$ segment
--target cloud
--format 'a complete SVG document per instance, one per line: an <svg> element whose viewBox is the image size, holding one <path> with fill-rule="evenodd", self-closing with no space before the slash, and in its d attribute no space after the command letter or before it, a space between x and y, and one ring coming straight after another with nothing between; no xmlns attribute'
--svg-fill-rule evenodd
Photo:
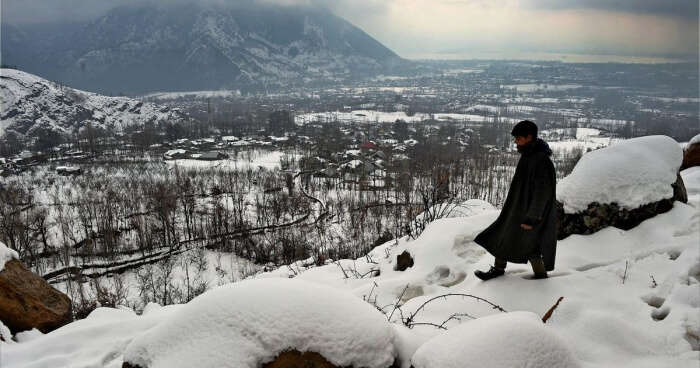
<svg viewBox="0 0 700 368"><path fill-rule="evenodd" d="M698 0L524 0L522 5L535 9L569 10L570 9L583 9L609 11L657 16L671 16L697 20L700 9Z"/></svg>
<svg viewBox="0 0 700 368"><path fill-rule="evenodd" d="M698 55L698 0L2 0L2 22L33 24L45 22L85 21L96 18L115 6L142 4L147 1L161 5L189 2L244 6L253 2L285 6L301 6L324 7L353 23L404 57L414 57L446 51L472 52L493 51L546 51L635 55Z"/></svg>

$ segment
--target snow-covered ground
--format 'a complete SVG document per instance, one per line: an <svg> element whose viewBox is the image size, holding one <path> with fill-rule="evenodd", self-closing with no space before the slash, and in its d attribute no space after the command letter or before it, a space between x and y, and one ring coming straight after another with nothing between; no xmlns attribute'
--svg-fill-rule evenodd
<svg viewBox="0 0 700 368"><path fill-rule="evenodd" d="M267 151L249 150L233 158L211 161L207 161L191 159L181 159L165 161L169 166L179 166L185 168L233 170L242 170L264 168L270 170L279 169L281 165L281 160L284 156L289 155L281 151ZM292 155L296 161L299 157Z"/></svg>
<svg viewBox="0 0 700 368"><path fill-rule="evenodd" d="M689 204L677 203L671 211L648 220L628 231L607 228L593 235L573 235L558 243L556 268L547 280L532 280L527 277L531 272L528 265L510 265L505 276L488 282L477 280L471 272L489 267L493 258L471 240L498 216L498 211L485 206L462 217L441 219L431 223L417 240L400 239L383 244L361 259L334 262L302 271L287 266L261 275L256 278L295 278L307 282L325 285L344 295L352 295L384 311L390 323L394 346L403 367L408 367L413 357L416 367L436 367L429 363L461 359L463 352L428 347L456 344L450 336L464 337L467 351L483 341L511 341L504 334L504 320L511 320L512 332L531 331L517 336L512 345L488 346L493 354L499 353L499 361L482 358L480 367L497 367L497 363L518 354L525 357L533 345L522 340L529 338L557 347L558 357L550 366L619 367L697 367L700 343L700 169L692 168L682 172L690 199ZM172 326L191 326L198 318L216 336L225 332L215 323L260 308L275 315L274 290L258 287L261 301L248 304L237 299L235 308L228 308L227 303L201 303L227 291L216 289L196 298L201 302L162 308L152 304L140 316L129 310L99 308L86 319L73 323L46 335L30 334L19 342L0 344L1 361L9 367L121 367L124 352L142 347L139 342ZM172 336L179 346L202 358L230 353L224 340L192 350L204 331L177 330ZM465 296L439 296L449 294L461 294L481 297L509 312L528 312L541 317L560 297L564 298L545 325L536 328L534 315L516 315L494 320L470 320L493 315L505 315L491 305ZM284 333L287 324L261 326L258 332L251 323L248 342L266 338L255 333ZM405 250L411 252L415 265L403 272L394 270L396 256ZM301 350L308 348L308 331L289 344ZM351 335L347 328L337 332L332 324L326 326L336 339ZM305 299L292 293L285 296L292 304ZM380 353L386 345L376 344L367 353ZM280 347L260 344L266 355ZM373 269L379 270L379 276L357 277ZM246 366L247 362L228 361L231 366ZM332 293L319 292L318 303ZM329 301L327 315L333 315L334 306ZM553 357L548 355L539 360L542 365ZM444 322L447 332L434 326ZM568 362L565 351L570 351L573 361ZM423 309L419 306L433 298Z"/></svg>
<svg viewBox="0 0 700 368"><path fill-rule="evenodd" d="M196 99L219 98L239 97L242 93L238 90L212 90L210 91L196 91L174 92L157 92L148 94L143 96L144 99L150 99L162 101L182 99Z"/></svg>

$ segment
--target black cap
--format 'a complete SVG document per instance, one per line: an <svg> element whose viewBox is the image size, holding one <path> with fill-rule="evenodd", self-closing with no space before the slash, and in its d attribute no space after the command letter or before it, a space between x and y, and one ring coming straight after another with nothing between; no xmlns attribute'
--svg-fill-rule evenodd
<svg viewBox="0 0 700 368"><path fill-rule="evenodd" d="M516 124L511 131L511 135L514 136L526 137L531 134L535 139L537 137L538 129L537 125L533 122L528 120L523 120Z"/></svg>

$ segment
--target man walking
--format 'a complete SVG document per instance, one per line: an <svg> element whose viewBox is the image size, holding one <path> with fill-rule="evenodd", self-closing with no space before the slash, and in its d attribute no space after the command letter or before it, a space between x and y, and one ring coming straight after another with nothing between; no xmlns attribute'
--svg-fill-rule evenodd
<svg viewBox="0 0 700 368"><path fill-rule="evenodd" d="M537 137L538 128L535 123L525 120L515 125L511 133L521 156L511 183L504 206L497 220L477 236L474 241L495 256L495 262L489 271L475 271L475 275L482 280L487 280L504 275L507 262L518 263L530 262L534 272L534 279L547 278L547 271L553 270L556 250L557 232L555 200L556 196L556 177L554 167L550 157L552 152L547 143Z"/></svg>

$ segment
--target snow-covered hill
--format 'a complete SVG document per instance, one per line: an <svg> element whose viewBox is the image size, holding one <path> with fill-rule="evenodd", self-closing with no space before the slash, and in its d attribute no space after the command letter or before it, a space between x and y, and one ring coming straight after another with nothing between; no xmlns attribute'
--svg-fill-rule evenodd
<svg viewBox="0 0 700 368"><path fill-rule="evenodd" d="M57 133L63 135L69 135L77 133L88 126L110 132L120 132L124 128L130 126L141 126L148 122L156 124L167 122L176 123L186 119L185 114L178 110L124 97L109 97L70 88L18 70L2 68L0 72L0 137L10 130L26 137L36 137L48 133Z"/></svg>
<svg viewBox="0 0 700 368"><path fill-rule="evenodd" d="M85 90L116 93L123 92L131 94L156 91L178 91L236 89L254 86L263 88L295 81L342 78L359 73L376 73L384 67L400 60L395 54L360 29L327 11L305 6L284 6L262 1L236 1L225 4L221 2L172 2L155 5L151 2L113 9L103 16L87 24L78 26L3 26L3 62L23 69ZM63 37L52 37L59 32Z"/></svg>
<svg viewBox="0 0 700 368"><path fill-rule="evenodd" d="M15 341L0 345L1 361L11 367L120 367L124 358L149 363L149 367L189 367L192 361L211 361L212 357L230 356L243 350L256 353L236 361L226 360L234 367L257 367L261 363L250 356L270 358L282 349L318 350L338 365L349 364L348 357L386 356L386 336L376 330L389 327L395 352L403 368L486 367L676 367L697 367L700 344L700 168L694 167L681 172L688 190L690 204L676 202L672 210L648 220L628 232L610 227L592 235L573 235L558 243L557 266L546 280L531 280L529 265L510 265L505 276L484 283L473 276L474 269L485 269L494 259L472 241L475 236L498 216L498 211L485 205L478 211L435 221L415 240L404 238L381 245L361 259L330 262L324 266L307 268L304 261L256 277L269 280L246 281L213 290L184 305L162 307L150 303L140 316L127 308L99 308L86 318L44 335L35 331L17 334ZM394 270L397 254L408 250L416 262L404 272ZM562 301L544 325L538 321L561 296ZM289 328L304 320L322 331ZM378 312L383 311L390 324L371 322ZM357 345L362 337L371 338L382 343ZM190 360L172 361L173 350ZM349 320L356 324L368 323L365 329L346 325ZM241 342L231 352L231 335ZM349 297L362 303L336 303ZM309 284L284 284L292 278ZM381 366L377 358L364 366Z"/></svg>

